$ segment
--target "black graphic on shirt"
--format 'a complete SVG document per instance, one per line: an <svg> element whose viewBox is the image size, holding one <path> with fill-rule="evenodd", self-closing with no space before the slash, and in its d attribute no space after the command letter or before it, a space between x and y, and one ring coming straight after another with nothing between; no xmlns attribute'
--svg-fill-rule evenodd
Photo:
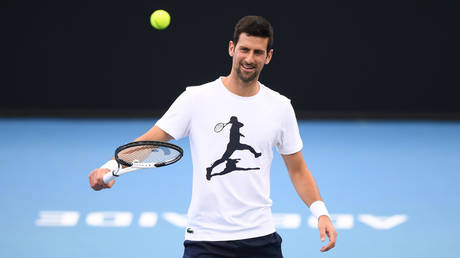
<svg viewBox="0 0 460 258"><path fill-rule="evenodd" d="M229 143L227 144L227 148L225 152L220 159L216 160L211 166L206 169L206 179L211 180L211 176L222 175L238 170L256 170L261 168L241 168L236 166L240 159L230 159L231 155L237 150L248 150L253 153L255 158L261 157L262 153L254 151L254 148L246 144L242 144L240 141L240 137L246 137L240 133L240 128L244 126L244 124L238 121L237 116L232 116L227 124L231 124L230 130ZM220 172L216 173L212 173L212 170L217 166L226 161L226 166L224 170Z"/></svg>

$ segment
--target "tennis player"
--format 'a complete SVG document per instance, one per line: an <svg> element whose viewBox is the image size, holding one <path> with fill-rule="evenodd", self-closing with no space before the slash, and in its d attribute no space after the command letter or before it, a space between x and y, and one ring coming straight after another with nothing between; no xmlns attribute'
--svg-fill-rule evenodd
<svg viewBox="0 0 460 258"><path fill-rule="evenodd" d="M306 165L302 153L303 144L300 135L294 111L289 99L261 84L258 79L263 67L270 62L273 55L273 28L267 20L258 16L246 16L239 20L235 26L233 40L229 42L228 52L233 60L230 74L200 86L188 87L175 101L156 125L136 140L149 140L166 141L189 137L193 163L193 186L191 202L188 213L188 224L185 231L184 258L213 257L242 257L255 258L282 257L281 238L276 232L271 214L270 183L270 170L274 148L282 155L292 182L298 194L318 220L321 241L325 241L327 236L330 240L320 251L327 251L335 246L337 235L314 179ZM103 184L102 176L118 166L113 160L89 173L90 186L95 190L112 187L113 183ZM218 132L213 131L216 124L227 122L230 124Z"/></svg>

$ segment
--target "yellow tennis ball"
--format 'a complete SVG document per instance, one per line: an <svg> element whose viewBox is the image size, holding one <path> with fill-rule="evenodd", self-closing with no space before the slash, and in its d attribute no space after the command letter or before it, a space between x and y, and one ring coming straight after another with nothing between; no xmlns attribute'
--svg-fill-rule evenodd
<svg viewBox="0 0 460 258"><path fill-rule="evenodd" d="M152 25L155 29L162 30L168 27L170 23L171 18L168 12L160 9L153 12L150 18L150 21Z"/></svg>

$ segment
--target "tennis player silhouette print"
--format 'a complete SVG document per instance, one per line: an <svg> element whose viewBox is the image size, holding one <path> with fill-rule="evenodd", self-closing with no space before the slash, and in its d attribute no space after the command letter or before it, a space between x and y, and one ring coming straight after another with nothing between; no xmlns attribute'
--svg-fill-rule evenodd
<svg viewBox="0 0 460 258"><path fill-rule="evenodd" d="M210 181L212 176L223 175L227 174L234 171L241 170L245 171L250 170L257 170L261 168L241 168L236 166L240 159L230 159L231 155L238 150L248 150L253 153L255 158L261 157L262 153L254 151L254 148L246 144L240 142L241 137L246 137L240 133L240 128L245 125L237 120L239 119L235 116L231 116L230 121L225 125L231 124L230 130L229 141L227 148L222 157L214 162L210 167L206 168L206 179ZM223 171L216 173L212 174L212 170L217 166L226 161L226 165Z"/></svg>

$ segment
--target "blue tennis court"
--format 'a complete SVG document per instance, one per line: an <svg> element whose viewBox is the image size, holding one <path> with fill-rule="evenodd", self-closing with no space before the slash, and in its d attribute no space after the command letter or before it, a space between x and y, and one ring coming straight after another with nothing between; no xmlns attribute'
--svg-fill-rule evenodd
<svg viewBox="0 0 460 258"><path fill-rule="evenodd" d="M157 257L166 258L181 257L183 249L184 221L191 195L191 162L188 139L176 141L185 151L184 158L174 165L156 170L147 170L119 178L113 189L95 192L90 189L87 177L89 172L109 159L117 146L131 141L154 125L155 119L6 119L0 120L0 156L2 178L0 182L0 256L48 258L57 257ZM272 168L272 187L273 211L279 233L283 238L283 253L287 258L308 257L392 258L401 257L428 258L457 257L455 247L460 230L460 226L456 221L459 212L460 154L460 122L410 121L299 121L304 146L303 153L333 217L339 236L336 248L325 254L319 252L321 244L317 230L309 219L310 213L295 192L280 156L275 156Z"/></svg>

